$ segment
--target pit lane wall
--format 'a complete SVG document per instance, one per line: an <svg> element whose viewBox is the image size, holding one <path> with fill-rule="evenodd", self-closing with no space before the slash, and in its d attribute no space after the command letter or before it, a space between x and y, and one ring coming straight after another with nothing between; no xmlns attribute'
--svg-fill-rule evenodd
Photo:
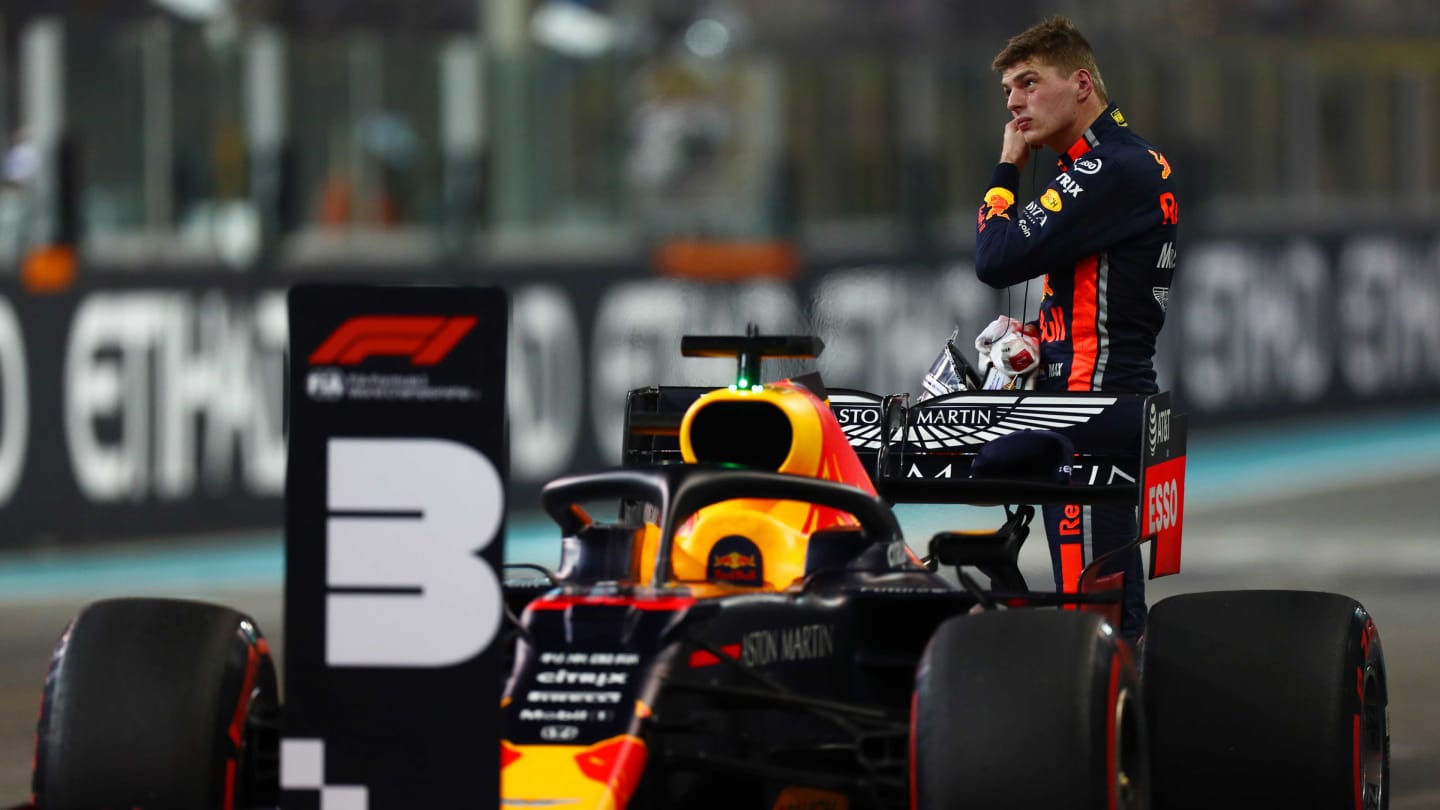
<svg viewBox="0 0 1440 810"><path fill-rule="evenodd" d="M88 269L74 288L62 294L29 294L11 279L0 280L0 548L239 530L279 528L285 459L284 409L285 289L294 281L358 278L333 268L303 275L191 273L137 274ZM553 476L618 460L624 393L643 384L722 384L734 370L732 361L684 359L678 353L680 335L734 333L752 321L768 332L815 332L828 346L817 366L831 384L882 392L913 391L953 326L959 324L963 345L999 312L1019 313L1025 295L992 291L976 282L968 258L934 264L899 261L848 263L808 268L797 281L715 285L658 278L637 265L552 268L469 268L446 272L369 274L377 282L474 282L507 286L513 298L509 392L511 467L516 503L533 502L540 485ZM1234 240L1197 243L1183 254L1159 357L1162 380L1197 427L1331 412L1440 402L1440 245L1433 238L1392 235L1346 239ZM779 375L801 370L799 363L774 368ZM1037 299L1033 289L1025 303L1033 315Z"/></svg>

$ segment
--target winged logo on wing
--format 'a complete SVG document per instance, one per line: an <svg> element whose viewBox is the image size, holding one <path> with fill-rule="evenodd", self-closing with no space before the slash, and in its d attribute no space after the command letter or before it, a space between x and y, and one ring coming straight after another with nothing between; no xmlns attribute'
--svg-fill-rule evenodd
<svg viewBox="0 0 1440 810"><path fill-rule="evenodd" d="M1118 401L1116 397L981 395L967 393L960 397L938 397L907 409L908 444L921 452L974 450L992 439L1026 429L1061 429L1085 423ZM831 392L830 404L848 441L858 451L879 451L885 443L881 397L861 392ZM902 439L898 428L891 441Z"/></svg>
<svg viewBox="0 0 1440 810"><path fill-rule="evenodd" d="M832 410L835 414L843 432L852 447L858 451L878 451L883 446L882 415L883 411L882 400L878 396L860 393L845 393L831 392L829 399Z"/></svg>
<svg viewBox="0 0 1440 810"><path fill-rule="evenodd" d="M973 449L993 439L1023 430L1035 429L1050 430L1066 428L1085 423L1118 400L1113 397L1046 397L1042 396L998 397L966 397L964 404L942 402L917 406L909 411L910 441L926 452Z"/></svg>

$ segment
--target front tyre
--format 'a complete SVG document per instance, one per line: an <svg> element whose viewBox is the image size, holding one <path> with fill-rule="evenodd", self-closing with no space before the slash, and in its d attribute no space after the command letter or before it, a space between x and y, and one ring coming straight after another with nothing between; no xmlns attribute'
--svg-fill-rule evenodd
<svg viewBox="0 0 1440 810"><path fill-rule="evenodd" d="M1148 757L1143 701L1130 647L1096 614L1070 611L1013 610L954 617L937 628L917 670L911 746L913 806L920 810L1074 808L1082 810L1142 810L1149 807Z"/></svg>
<svg viewBox="0 0 1440 810"><path fill-rule="evenodd" d="M266 643L252 619L229 608L189 601L161 599L115 599L89 604L76 616L56 647L47 675L38 727L33 788L37 807L53 810L142 807L146 810L201 810L274 806L278 797L278 696L275 669Z"/></svg>
<svg viewBox="0 0 1440 810"><path fill-rule="evenodd" d="M1144 665L1155 779L1155 806L1164 810L1295 807L1310 810L1383 810L1389 806L1389 764L1388 691L1379 634L1368 612L1356 600L1333 594L1295 591L1234 591L1183 595L1163 600L1152 609L1147 634Z"/></svg>

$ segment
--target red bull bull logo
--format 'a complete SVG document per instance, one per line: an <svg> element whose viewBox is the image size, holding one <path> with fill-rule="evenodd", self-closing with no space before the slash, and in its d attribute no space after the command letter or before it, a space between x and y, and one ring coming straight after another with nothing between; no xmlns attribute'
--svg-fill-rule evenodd
<svg viewBox="0 0 1440 810"><path fill-rule="evenodd" d="M743 555L736 552L732 552L715 558L714 565L718 568L723 568L734 570L749 568L754 568L756 565L756 559L754 555Z"/></svg>
<svg viewBox="0 0 1440 810"><path fill-rule="evenodd" d="M752 586L763 585L763 575L762 556L756 544L748 538L740 535L730 535L717 541L708 555L707 576L711 581Z"/></svg>
<svg viewBox="0 0 1440 810"><path fill-rule="evenodd" d="M1147 150L1152 156L1155 161L1161 168L1161 175L1162 179L1168 179L1171 175L1172 171L1167 159L1161 154L1154 150Z"/></svg>

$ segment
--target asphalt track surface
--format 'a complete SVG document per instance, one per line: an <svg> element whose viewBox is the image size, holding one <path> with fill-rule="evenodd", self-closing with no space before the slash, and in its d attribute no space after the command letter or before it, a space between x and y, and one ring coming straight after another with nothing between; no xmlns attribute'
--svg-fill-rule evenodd
<svg viewBox="0 0 1440 810"><path fill-rule="evenodd" d="M1188 480L1184 571L1179 575L1150 583L1150 602L1175 593L1240 588L1286 588L1331 591L1355 597L1368 608L1380 628L1388 670L1392 735L1392 810L1440 809L1440 521L1440 413L1431 411L1356 425L1315 424L1296 431L1192 437ZM125 594L192 597L227 603L253 615L281 655L281 555L278 535L217 538L66 556L0 555L0 807L28 798L35 717L48 654L65 623L83 603L98 597ZM982 510L960 520L925 507L901 512L911 540L938 526L985 525L991 518ZM540 555L555 547L542 526L516 521L507 556ZM1033 584L1049 581L1044 539L1037 532L1022 554L1022 569Z"/></svg>

